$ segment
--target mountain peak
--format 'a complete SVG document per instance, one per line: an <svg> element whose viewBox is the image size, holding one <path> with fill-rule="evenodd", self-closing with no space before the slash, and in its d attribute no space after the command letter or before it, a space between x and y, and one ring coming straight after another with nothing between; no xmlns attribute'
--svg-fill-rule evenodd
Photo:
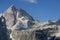
<svg viewBox="0 0 60 40"><path fill-rule="evenodd" d="M13 5L11 5L7 10L7 11L11 10L12 11L16 10L16 7Z"/></svg>
<svg viewBox="0 0 60 40"><path fill-rule="evenodd" d="M15 6L13 5L11 5L10 8L15 8Z"/></svg>
<svg viewBox="0 0 60 40"><path fill-rule="evenodd" d="M17 10L15 6L13 5L11 5L5 12L5 13L10 14L16 13L16 9Z"/></svg>

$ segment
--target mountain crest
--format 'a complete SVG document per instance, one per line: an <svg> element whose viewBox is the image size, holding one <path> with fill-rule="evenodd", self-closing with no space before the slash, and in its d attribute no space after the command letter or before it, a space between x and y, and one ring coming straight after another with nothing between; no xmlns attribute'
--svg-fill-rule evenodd
<svg viewBox="0 0 60 40"><path fill-rule="evenodd" d="M11 8L9 9L15 9L17 8L13 5L12 5L7 9Z"/></svg>

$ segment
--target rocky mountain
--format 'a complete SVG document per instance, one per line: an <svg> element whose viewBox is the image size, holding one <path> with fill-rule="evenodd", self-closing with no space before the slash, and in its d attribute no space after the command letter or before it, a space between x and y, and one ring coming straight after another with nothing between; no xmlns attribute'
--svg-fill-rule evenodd
<svg viewBox="0 0 60 40"><path fill-rule="evenodd" d="M4 12L4 16L6 18L6 24L7 24L8 29L10 29L11 27L13 27L13 26L20 26L20 24L24 24L23 26L26 26L27 27L28 26L27 23L29 24L29 22L32 22L34 19L29 14L27 14L28 13L23 10L23 9L17 9L13 5L8 8L8 9ZM28 22L26 23L26 22ZM26 24L26 25L25 25ZM29 26L30 26L30 25Z"/></svg>
<svg viewBox="0 0 60 40"><path fill-rule="evenodd" d="M2 14L0 14L0 40L60 40L60 19L56 21L52 21L50 20L46 22L41 22L34 19L33 18L33 17L29 15L26 11L20 8L21 9L16 9L16 7L12 5Z"/></svg>

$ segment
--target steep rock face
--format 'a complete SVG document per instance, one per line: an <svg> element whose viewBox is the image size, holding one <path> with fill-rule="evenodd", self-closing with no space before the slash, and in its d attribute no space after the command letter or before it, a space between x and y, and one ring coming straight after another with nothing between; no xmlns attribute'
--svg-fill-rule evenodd
<svg viewBox="0 0 60 40"><path fill-rule="evenodd" d="M13 5L7 9L4 14L4 16L6 19L6 23L8 28L10 29L10 27L14 25L16 22L16 16L17 10Z"/></svg>

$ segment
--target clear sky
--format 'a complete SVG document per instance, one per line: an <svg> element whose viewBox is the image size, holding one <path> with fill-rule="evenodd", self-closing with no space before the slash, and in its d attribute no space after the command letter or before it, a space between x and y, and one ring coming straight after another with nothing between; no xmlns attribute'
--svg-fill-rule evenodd
<svg viewBox="0 0 60 40"><path fill-rule="evenodd" d="M2 12L3 13L7 8L13 4L16 8L21 8L25 10L27 12L35 19L37 19L41 21L54 20L56 20L60 18L60 0L0 0L0 14Z"/></svg>

